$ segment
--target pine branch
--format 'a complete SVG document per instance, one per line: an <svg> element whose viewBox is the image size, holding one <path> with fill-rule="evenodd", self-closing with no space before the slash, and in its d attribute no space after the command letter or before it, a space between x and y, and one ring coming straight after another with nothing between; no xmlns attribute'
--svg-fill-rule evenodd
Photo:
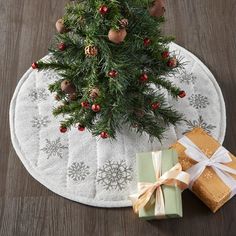
<svg viewBox="0 0 236 236"><path fill-rule="evenodd" d="M138 133L146 133L161 140L166 127L171 124L175 125L183 118L180 114L167 104L165 97L159 93L160 88L164 88L176 99L181 89L166 79L166 75L174 74L181 65L180 61L173 67L167 65L172 56L163 57L163 53L169 50L168 45L174 37L163 36L161 32L161 26L164 21L164 17L155 18L150 16L148 9L152 5L152 0L81 0L67 4L66 12L63 17L65 29L63 33L56 35L50 47L51 56L49 60L36 62L39 70L55 70L62 78L49 86L51 92L56 93L57 97L63 104L52 111L55 116L61 115L64 117L60 126L68 128L80 124L86 127L95 137L105 132L112 138L116 138L116 133L127 123L136 129ZM122 19L128 19L127 34L123 43L115 44L108 39L108 33L110 29L120 30ZM63 90L61 84L65 80L74 85L75 96L72 100L68 93ZM100 6L105 6L109 9L104 15L99 12ZM96 112L92 110L93 104L100 104L101 110ZM144 73L148 80L143 83L140 78ZM144 45L144 38L150 39L150 45ZM82 107L83 101L89 104L87 108ZM110 76L110 71L116 71L116 76ZM99 92L95 96L91 94L94 89ZM156 103L160 105L158 109L152 106ZM157 89L152 86L157 85Z"/></svg>

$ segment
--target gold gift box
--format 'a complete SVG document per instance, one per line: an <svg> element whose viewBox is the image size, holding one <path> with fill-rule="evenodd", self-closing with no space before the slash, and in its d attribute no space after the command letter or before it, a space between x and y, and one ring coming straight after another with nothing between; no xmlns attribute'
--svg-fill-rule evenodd
<svg viewBox="0 0 236 236"><path fill-rule="evenodd" d="M192 187L192 192L200 199L210 208L212 212L216 212L220 208L230 199L231 195L231 190L222 180L211 167L208 166L200 176L194 183ZM185 135L209 158L210 158L221 145L212 137L206 133L203 129L199 128L195 128L190 132ZM187 156L185 153L186 148L181 144L177 142L177 143L172 146L178 153L179 157L179 161L182 166L184 172L191 167L197 163L197 162ZM232 160L233 161L224 165L236 169L236 157L230 153L229 154ZM236 179L236 175L230 175L235 179Z"/></svg>

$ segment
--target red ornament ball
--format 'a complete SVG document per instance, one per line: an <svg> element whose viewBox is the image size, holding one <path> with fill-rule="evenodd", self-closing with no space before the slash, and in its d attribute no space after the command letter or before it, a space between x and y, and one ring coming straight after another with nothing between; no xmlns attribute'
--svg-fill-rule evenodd
<svg viewBox="0 0 236 236"><path fill-rule="evenodd" d="M140 82L147 82L148 80L148 75L145 73L143 73L140 77L140 79L139 77Z"/></svg>
<svg viewBox="0 0 236 236"><path fill-rule="evenodd" d="M95 112L99 112L101 109L100 105L98 104L93 104L92 106L92 110Z"/></svg>
<svg viewBox="0 0 236 236"><path fill-rule="evenodd" d="M62 126L60 128L60 132L62 133L66 133L67 132L67 128Z"/></svg>
<svg viewBox="0 0 236 236"><path fill-rule="evenodd" d="M169 51L164 51L162 54L162 58L165 59L169 58L170 54Z"/></svg>
<svg viewBox="0 0 236 236"><path fill-rule="evenodd" d="M34 69L38 69L39 67L38 68L38 64L39 63L35 62L34 63L33 62L31 67Z"/></svg>
<svg viewBox="0 0 236 236"><path fill-rule="evenodd" d="M99 9L99 13L102 15L106 15L108 13L109 9L106 5L102 5Z"/></svg>
<svg viewBox="0 0 236 236"><path fill-rule="evenodd" d="M116 70L112 70L108 72L108 76L112 78L114 78L118 76L118 72Z"/></svg>
<svg viewBox="0 0 236 236"><path fill-rule="evenodd" d="M85 102L81 102L81 106L84 108L88 109L90 106L89 102L87 101L83 101Z"/></svg>
<svg viewBox="0 0 236 236"><path fill-rule="evenodd" d="M106 139L110 136L109 135L107 132L103 132L100 134L101 138Z"/></svg>
<svg viewBox="0 0 236 236"><path fill-rule="evenodd" d="M85 126L84 126L80 124L78 126L78 130L82 132L85 130Z"/></svg>
<svg viewBox="0 0 236 236"><path fill-rule="evenodd" d="M156 102L151 105L153 110L158 110L156 109L160 108L160 103L158 102Z"/></svg>
<svg viewBox="0 0 236 236"><path fill-rule="evenodd" d="M63 42L58 45L58 49L61 51L64 51L66 48L66 46Z"/></svg>
<svg viewBox="0 0 236 236"><path fill-rule="evenodd" d="M182 90L183 91L180 91L178 95L180 98L184 98L186 96L186 92Z"/></svg>
<svg viewBox="0 0 236 236"><path fill-rule="evenodd" d="M151 43L151 39L147 38L143 38L145 39L143 40L144 46L149 46Z"/></svg>

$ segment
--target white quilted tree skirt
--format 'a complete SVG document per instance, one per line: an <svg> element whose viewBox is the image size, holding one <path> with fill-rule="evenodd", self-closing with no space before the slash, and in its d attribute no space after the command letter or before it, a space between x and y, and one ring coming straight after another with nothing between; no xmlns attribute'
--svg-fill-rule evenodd
<svg viewBox="0 0 236 236"><path fill-rule="evenodd" d="M226 127L225 108L224 101L219 86L210 71L193 55L176 44L171 44L171 51L175 51L186 63L186 71L169 78L188 93L186 97L177 101L168 98L170 104L185 115L187 121L176 127L170 127L165 136L162 145L158 142L149 143L148 135L138 136L135 131L124 128L123 134L118 134L117 141L104 140L92 137L89 132L80 132L75 128L65 134L59 133L59 122L61 118L54 118L51 113L52 109L57 103L47 89L48 85L59 78L54 72L39 72L35 70L29 69L19 82L11 102L10 111L10 118L11 136L14 147L20 159L30 174L42 184L52 191L66 198L85 204L102 207L123 207L132 205L127 196L136 190L136 165L135 157L136 153L157 150L161 148L166 148L182 136L182 133L197 126L201 126L221 142L223 142Z"/></svg>

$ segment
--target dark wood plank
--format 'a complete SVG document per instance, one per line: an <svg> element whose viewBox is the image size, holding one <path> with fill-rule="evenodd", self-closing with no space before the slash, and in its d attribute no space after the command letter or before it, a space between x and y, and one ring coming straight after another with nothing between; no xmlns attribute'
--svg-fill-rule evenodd
<svg viewBox="0 0 236 236"><path fill-rule="evenodd" d="M10 141L8 118L9 103L17 83L30 64L47 53L47 48L54 32L54 24L56 20L62 13L66 0L33 1L29 0L0 0L0 28L1 32L0 43L0 69L0 158L0 235L6 236L19 235L29 236L42 235L57 235L61 236L72 235L107 235L111 236L152 235L166 236L171 235L181 236L186 235L236 235L235 225L236 221L236 197L227 203L219 212L213 214L189 191L184 192L183 197L185 218L179 219L147 222L139 220L133 213L131 208L117 209L103 209L90 207L61 198L43 187L28 174L16 155ZM225 146L236 154L236 145L234 136L236 132L235 116L236 108L236 71L235 67L236 59L236 0L230 0L224 1L220 0L168 0L167 21L163 30L168 34L176 35L176 42L193 52L211 69L222 89L225 99L227 110L227 130Z"/></svg>

